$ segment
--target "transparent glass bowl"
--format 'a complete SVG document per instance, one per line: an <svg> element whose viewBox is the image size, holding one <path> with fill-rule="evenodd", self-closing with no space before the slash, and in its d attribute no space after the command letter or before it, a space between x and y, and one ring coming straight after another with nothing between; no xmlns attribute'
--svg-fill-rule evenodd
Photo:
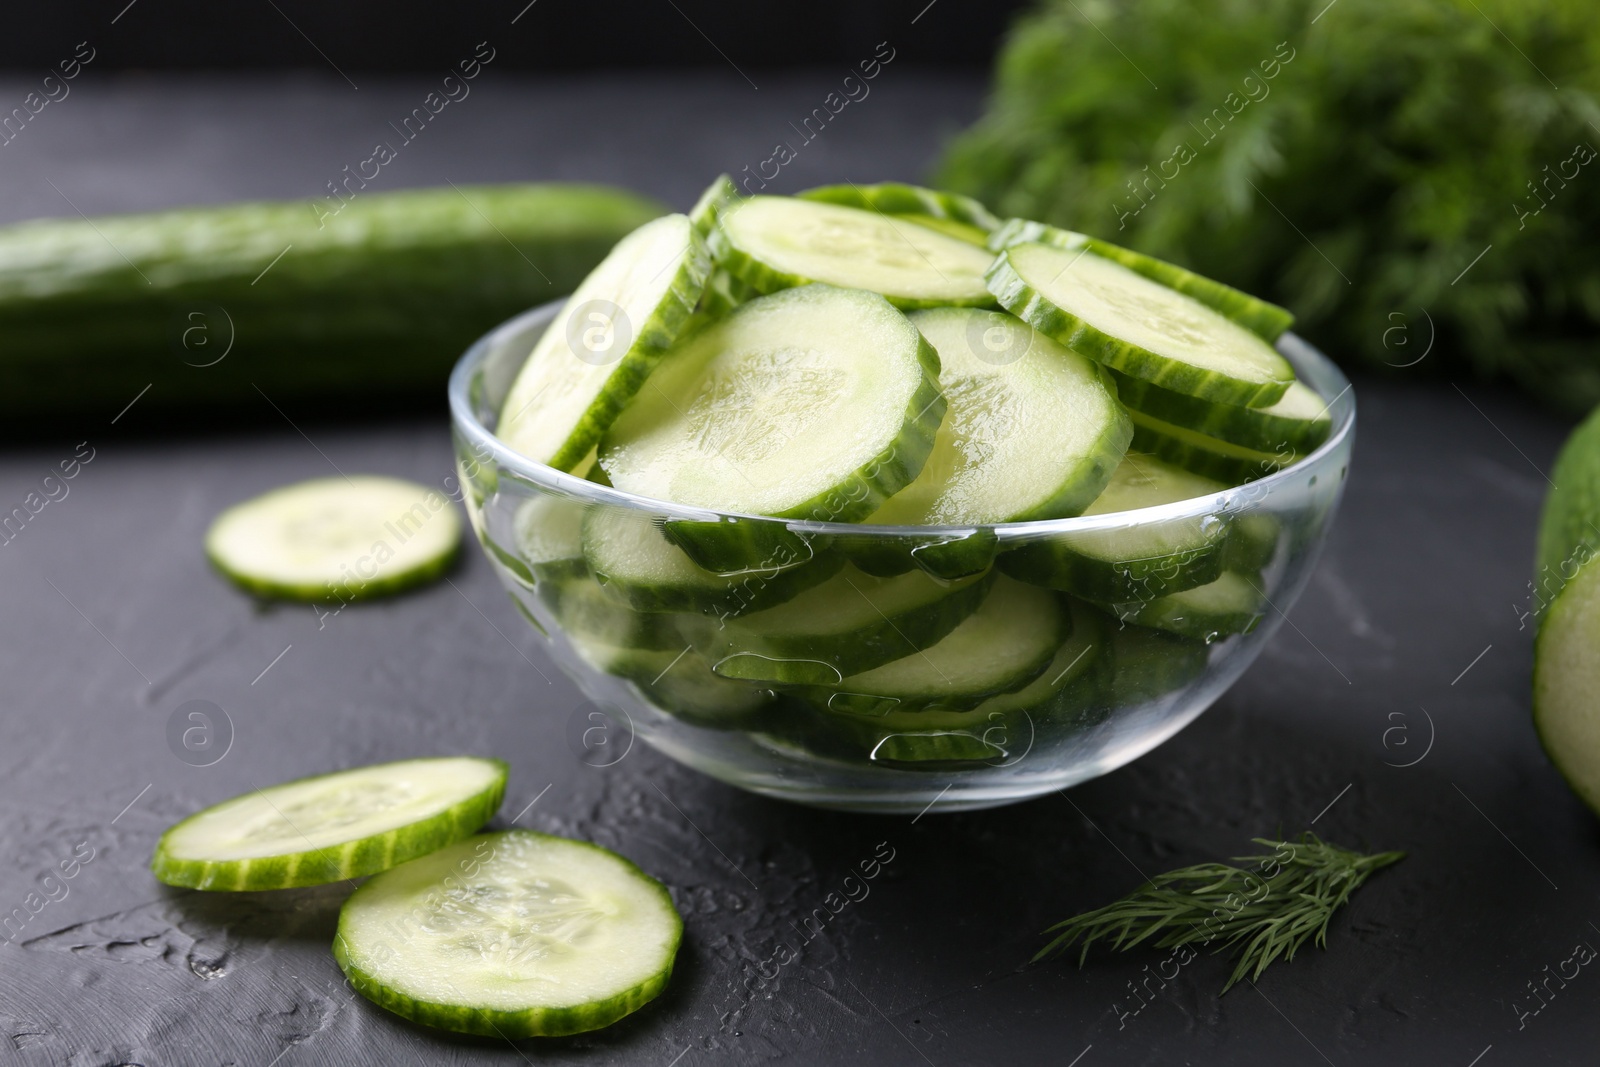
<svg viewBox="0 0 1600 1067"><path fill-rule="evenodd" d="M553 302L510 320L474 344L454 369L449 386L457 458L473 529L514 601L595 707L595 722L611 721L678 761L745 790L816 806L875 812L972 809L1024 800L1107 773L1164 742L1208 707L1255 659L1305 585L1341 496L1354 434L1355 403L1349 384L1331 361L1291 334L1278 344L1303 381L1329 401L1333 428L1320 448L1281 471L1212 496L1118 514L957 529L881 527L731 515L638 497L526 460L493 436L499 409L522 362L561 305ZM740 611L794 578L791 571L748 569L718 581L708 571L690 602L657 603L595 577L576 547L586 522L648 531L735 529L773 546L776 560L811 559L803 566L838 568L840 555L866 573L912 572L899 585L933 584L957 599L991 557L993 571L1114 601L1108 610L1062 594L1073 637L1022 698L1001 697L944 711L919 702L838 693L837 656L762 645L763 619ZM1125 621L1161 612L1173 587L1226 569L1261 593L1253 610L1210 629L1176 622L1186 637ZM875 641L918 640L900 631L940 626L914 610L850 644L851 656ZM781 660L778 673L806 684L736 681L720 677L753 659ZM1122 547L1164 543L1191 546L1175 557ZM568 732L570 724L552 709L551 730Z"/></svg>

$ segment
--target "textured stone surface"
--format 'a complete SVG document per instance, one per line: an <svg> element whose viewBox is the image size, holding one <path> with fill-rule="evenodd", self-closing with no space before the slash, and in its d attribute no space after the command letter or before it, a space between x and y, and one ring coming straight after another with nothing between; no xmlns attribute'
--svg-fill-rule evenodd
<svg viewBox="0 0 1600 1067"><path fill-rule="evenodd" d="M1034 1063L1127 1064L1360 1063L1586 1063L1600 976L1584 970L1520 1028L1514 1007L1583 940L1600 946L1596 826L1543 758L1528 721L1529 630L1519 628L1543 475L1566 428L1519 400L1480 386L1358 379L1360 432L1346 503L1316 577L1257 665L1196 724L1138 763L1071 792L1003 810L917 820L813 812L740 794L639 747L609 769L580 765L561 740L579 695L541 651L476 553L443 585L319 621L308 607L257 607L208 571L198 541L216 511L261 489L339 468L439 481L451 472L443 417L359 427L303 422L197 436L110 412L0 456L0 511L22 501L46 470L87 440L95 458L0 554L0 916L19 906L73 850L94 854L0 951L0 1063L102 1065L437 1063ZM669 884L688 924L679 972L662 1000L604 1033L525 1045L450 1039L407 1025L351 997L328 953L340 889L217 897L163 889L144 868L159 831L192 809L255 786L348 764L436 752L497 753L514 764L503 823L539 795L519 824L593 839L628 855ZM426 85L240 81L90 80L5 153L7 217L60 211L47 177L87 212L247 196L309 196ZM731 73L673 80L614 78L489 83L394 175L397 184L557 176L622 181L684 205L712 172L754 162L833 82L830 72L762 80L759 99ZM1293 832L1314 828L1347 845L1409 850L1410 859L1376 878L1332 924L1330 944L1219 999L1226 963L1202 956L1121 1027L1112 1006L1163 957L1149 952L1024 968L1045 924L1134 888L1142 873L1247 851L1249 837ZM974 113L981 87L890 68L873 96L785 169L786 185L919 174L945 130ZM186 766L166 746L166 720L181 702L215 702L233 722L232 749L211 767ZM796 925L885 841L894 857L870 891L806 941ZM759 968L785 943L801 957L765 980Z"/></svg>

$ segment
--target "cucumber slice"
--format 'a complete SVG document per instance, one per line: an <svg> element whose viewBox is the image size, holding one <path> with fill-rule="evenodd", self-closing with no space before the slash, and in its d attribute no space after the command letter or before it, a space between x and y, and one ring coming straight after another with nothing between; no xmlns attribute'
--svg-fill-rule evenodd
<svg viewBox="0 0 1600 1067"><path fill-rule="evenodd" d="M583 553L589 568L607 591L637 610L647 612L691 611L727 618L772 607L833 576L843 565L843 559L831 553L808 554L792 560L725 574L704 570L664 536L661 525L648 514L615 508L595 508L583 526Z"/></svg>
<svg viewBox="0 0 1600 1067"><path fill-rule="evenodd" d="M1083 684L1097 677L1107 661L1108 620L1104 613L1074 598L1061 597L1070 621L1070 636L1060 644L1051 661L1035 679L1023 688L993 696L980 705L977 710L1006 716L1025 712L1038 721L1060 717L1063 710L1078 710L1084 703L1082 696L1095 690L1096 686Z"/></svg>
<svg viewBox="0 0 1600 1067"><path fill-rule="evenodd" d="M815 284L750 301L724 320L689 338L673 352L603 440L599 461L618 489L655 499L748 514L840 521L862 519L916 477L925 462L946 406L937 384L938 356L913 325L878 295ZM706 569L729 571L765 564L788 531L780 522L672 522L668 535Z"/></svg>
<svg viewBox="0 0 1600 1067"><path fill-rule="evenodd" d="M987 234L1000 226L1001 221L980 202L964 195L939 191L904 183L887 182L863 185L848 183L816 187L796 194L799 198L835 204L899 216L915 217L919 216L943 222L952 221Z"/></svg>
<svg viewBox="0 0 1600 1067"><path fill-rule="evenodd" d="M734 309L761 294L720 267L712 271L702 296L697 316L703 316L707 322L725 317Z"/></svg>
<svg viewBox="0 0 1600 1067"><path fill-rule="evenodd" d="M249 891L316 885L372 874L467 837L492 817L503 799L508 765L495 759L455 757L405 760L316 776L256 790L200 811L168 829L159 840L150 863L153 873L164 884L206 890Z"/></svg>
<svg viewBox="0 0 1600 1067"><path fill-rule="evenodd" d="M1121 625L1113 631L1108 649L1111 671L1105 703L1108 708L1127 709L1156 701L1187 686L1205 671L1208 659L1208 647L1202 642L1146 627Z"/></svg>
<svg viewBox="0 0 1600 1067"><path fill-rule="evenodd" d="M432 580L445 572L455 560L461 542L461 524L448 499L434 488L378 475L313 480L277 489L225 510L214 520L204 540L207 555L218 570L244 589L262 596L310 601L349 600L393 593Z"/></svg>
<svg viewBox="0 0 1600 1067"><path fill-rule="evenodd" d="M671 215L649 222L622 240L573 293L534 347L510 389L499 420L498 436L509 446L529 458L568 471L582 460L640 386L686 323L698 301L711 267L705 242L686 215Z"/></svg>
<svg viewBox="0 0 1600 1067"><path fill-rule="evenodd" d="M1102 493L1126 450L1133 427L1095 363L1070 351L1010 315L965 308L943 308L912 313L909 317L940 355L940 381L948 406L929 457L919 476L869 517L868 523L894 525L949 525L988 524L1077 515Z"/></svg>
<svg viewBox="0 0 1600 1067"><path fill-rule="evenodd" d="M1003 307L1063 344L1114 369L1188 395L1223 403L1260 407L1278 402L1295 378L1289 363L1260 337L1195 300L1085 249L1074 253L1039 243L1016 244L1001 252L987 274L988 285Z"/></svg>
<svg viewBox="0 0 1600 1067"><path fill-rule="evenodd" d="M681 649L684 644L670 615L636 611L605 590L592 576L582 576L541 582L537 588L537 594L555 616L564 631L574 640L584 638L637 649Z"/></svg>
<svg viewBox="0 0 1600 1067"><path fill-rule="evenodd" d="M729 207L740 200L740 195L731 178L726 173L717 177L700 196L688 214L691 225L702 238L706 238L715 227L718 219Z"/></svg>
<svg viewBox="0 0 1600 1067"><path fill-rule="evenodd" d="M1015 244L1040 243L1073 252L1083 249L1115 262L1155 282L1186 295L1273 343L1294 323L1294 315L1287 310L1222 283L1153 257L1083 234L1024 219L1013 218L998 227L989 237L989 249L998 252Z"/></svg>
<svg viewBox="0 0 1600 1067"><path fill-rule="evenodd" d="M945 583L916 571L890 578L874 578L848 565L835 577L779 606L722 622L698 616L680 616L680 629L722 677L777 684L837 686L843 679L927 648L944 638L983 601L993 574Z"/></svg>
<svg viewBox="0 0 1600 1067"><path fill-rule="evenodd" d="M520 829L476 836L377 876L351 895L341 909L332 952L357 992L408 1020L448 1030L509 1039L578 1033L605 1027L648 1003L668 985L682 933L682 922L665 887L626 859L592 844Z"/></svg>
<svg viewBox="0 0 1600 1067"><path fill-rule="evenodd" d="M1001 556L997 565L1006 573L1024 581L1061 589L1098 603L1144 600L1213 582L1221 573L1223 549L1231 523L1221 516L1209 515L1135 523L1116 529L1052 534L1041 540L1028 542ZM1222 491L1226 486L1188 472L1143 453L1129 451L1099 498L1083 514L1110 514L1169 504Z"/></svg>
<svg viewBox="0 0 1600 1067"><path fill-rule="evenodd" d="M978 247L987 249L988 233L970 224L951 219L922 214L906 214L897 217L908 222L912 222L948 236L961 240Z"/></svg>
<svg viewBox="0 0 1600 1067"><path fill-rule="evenodd" d="M892 577L917 568L936 578L950 581L983 573L993 563L998 547L998 538L992 529L978 528L965 530L942 530L934 534L889 537L885 535L836 535L831 541L832 546L864 572L879 577Z"/></svg>
<svg viewBox="0 0 1600 1067"><path fill-rule="evenodd" d="M1269 453L1304 453L1312 451L1327 438L1331 425L1328 405L1313 390L1298 381L1292 384L1279 401L1262 409L1213 403L1168 390L1144 381L1113 372L1119 398L1126 406L1151 418L1248 449Z"/></svg>
<svg viewBox="0 0 1600 1067"><path fill-rule="evenodd" d="M1301 457L1291 452L1268 453L1242 447L1152 417L1136 410L1130 410L1134 428L1133 447L1161 458L1195 474L1217 479L1233 485L1242 484L1274 472L1297 461Z"/></svg>
<svg viewBox="0 0 1600 1067"><path fill-rule="evenodd" d="M1590 808L1600 812L1600 707L1594 696L1600 689L1600 659L1594 655L1600 644L1600 566L1592 563L1584 563L1557 594L1535 637L1533 681L1533 719L1546 753L1574 791Z"/></svg>
<svg viewBox="0 0 1600 1067"><path fill-rule="evenodd" d="M772 691L716 675L702 656L680 643L676 649L650 650L622 647L591 640L573 639L578 653L596 669L634 682L646 700L675 717L695 725L719 729L730 729L754 725L756 713L772 701Z"/></svg>
<svg viewBox="0 0 1600 1067"><path fill-rule="evenodd" d="M1163 630L1210 644L1230 635L1248 633L1256 627L1263 615L1264 600L1259 576L1225 572L1216 580L1207 584L1150 600L1109 606L1109 610L1124 622Z"/></svg>
<svg viewBox="0 0 1600 1067"><path fill-rule="evenodd" d="M520 504L513 517L513 534L517 548L517 558L530 574L534 582L563 580L588 575L588 568L584 559L581 532L587 508L582 502L552 494L539 494Z"/></svg>
<svg viewBox="0 0 1600 1067"><path fill-rule="evenodd" d="M880 293L897 307L910 308L949 305L993 306L994 298L984 285L984 274L994 256L970 243L879 212L800 199L758 196L744 200L723 214L709 241L717 262L764 294L813 282Z"/></svg>
<svg viewBox="0 0 1600 1067"><path fill-rule="evenodd" d="M1052 593L1002 577L993 584L981 605L941 640L923 650L842 680L837 686L810 690L805 695L830 711L878 717L891 711L970 710L995 694L1021 689L1045 670L1070 632L1071 620Z"/></svg>
<svg viewBox="0 0 1600 1067"><path fill-rule="evenodd" d="M1264 571L1275 557L1282 525L1275 515L1262 511L1253 511L1235 516L1223 552L1223 566L1226 571L1254 574Z"/></svg>

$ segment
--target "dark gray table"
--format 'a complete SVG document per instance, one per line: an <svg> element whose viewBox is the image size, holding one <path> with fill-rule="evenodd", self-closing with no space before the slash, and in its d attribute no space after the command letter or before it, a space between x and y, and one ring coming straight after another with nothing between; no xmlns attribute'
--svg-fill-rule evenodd
<svg viewBox="0 0 1600 1067"><path fill-rule="evenodd" d="M605 770L581 765L563 739L579 695L545 657L475 553L448 584L318 621L309 607L257 607L208 571L198 541L218 509L274 485L342 468L440 482L451 470L442 416L359 428L311 422L196 436L140 415L61 426L52 440L0 454L0 511L19 501L82 441L94 458L0 553L0 917L21 906L60 859L93 854L0 949L0 1063L114 1065L567 1062L679 1065L783 1059L803 1063L1521 1064L1590 1062L1600 976L1582 972L1520 1026L1514 1007L1581 942L1600 944L1600 839L1542 755L1528 721L1530 631L1520 625L1543 477L1566 426L1515 397L1472 383L1357 377L1361 429L1345 506L1315 579L1259 662L1203 719L1139 763L1063 795L1002 810L913 820L815 812L750 797L684 770L641 746ZM660 1001L603 1033L521 1046L449 1038L408 1025L349 995L327 951L341 890L221 897L165 890L144 869L157 834L180 815L253 786L354 763L449 751L501 754L514 765L505 816L540 829L591 838L631 856L670 885L688 924L678 975ZM6 217L133 208L251 196L312 196L429 86L426 79L392 82L84 79L0 155ZM835 71L760 77L757 92L730 70L673 79L599 76L544 82L489 77L397 165L395 185L530 178L610 179L686 204L712 172L752 164L833 86ZM1248 839L1312 826L1341 844L1409 850L1411 857L1364 888L1317 950L1220 999L1224 961L1202 957L1121 1025L1114 1007L1161 957L1145 953L1023 968L1047 923L1132 889L1144 873L1249 850ZM919 175L946 134L976 113L981 84L895 66L784 172L784 185ZM885 843L895 856L866 899L847 908L773 981L756 970L855 865ZM182 763L165 740L169 716L187 700L213 701L232 721L231 749L209 768Z"/></svg>

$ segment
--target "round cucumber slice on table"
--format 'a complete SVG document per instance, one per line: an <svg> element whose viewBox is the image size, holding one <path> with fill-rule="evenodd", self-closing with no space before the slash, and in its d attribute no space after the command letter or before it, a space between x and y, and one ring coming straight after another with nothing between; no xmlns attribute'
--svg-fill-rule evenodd
<svg viewBox="0 0 1600 1067"><path fill-rule="evenodd" d="M682 922L665 887L627 860L594 844L523 830L478 835L383 873L354 892L342 906L333 946L335 958L355 989L374 1003L414 1022L453 1031L510 1039L580 1033L610 1025L654 999L669 982L682 934Z"/></svg>
<svg viewBox="0 0 1600 1067"><path fill-rule="evenodd" d="M1225 572L1211 583L1149 600L1108 606L1109 610L1124 622L1158 629L1202 641L1209 644L1229 635L1247 633L1253 630L1262 618L1265 601L1260 576Z"/></svg>
<svg viewBox="0 0 1600 1067"><path fill-rule="evenodd" d="M676 338L698 302L711 266L705 242L686 215L668 215L646 224L623 239L572 294L535 345L509 391L499 419L498 435L507 445L531 459L565 471L580 463Z"/></svg>
<svg viewBox="0 0 1600 1067"><path fill-rule="evenodd" d="M1084 249L1115 262L1153 281L1190 297L1270 342L1274 341L1294 323L1294 315L1287 310L1215 280L1153 257L1083 234L1024 219L1013 218L998 226L989 236L988 247L997 252L1016 244L1038 243L1073 252Z"/></svg>
<svg viewBox="0 0 1600 1067"><path fill-rule="evenodd" d="M461 524L447 497L427 486L377 475L316 479L277 489L227 509L213 521L204 541L208 558L223 574L248 591L267 597L313 601L348 600L392 593L438 578L454 562L461 540Z"/></svg>
<svg viewBox="0 0 1600 1067"><path fill-rule="evenodd" d="M880 293L898 308L913 308L946 305L994 306L994 297L985 286L984 275L994 256L969 242L881 212L794 198L758 196L741 201L721 214L709 241L717 262L755 288L768 293L813 282Z"/></svg>
<svg viewBox="0 0 1600 1067"><path fill-rule="evenodd" d="M931 453L917 478L866 520L868 524L903 526L967 526L1076 515L1100 496L1124 455L1133 427L1098 366L1008 315L968 308L943 308L914 312L909 317L940 355L940 381L948 405ZM914 540L909 544L862 538L859 544L876 556L899 547L909 569L912 551L933 559L947 577L983 569L992 558L996 540L975 535L964 539ZM882 573L888 564L880 562L866 568Z"/></svg>
<svg viewBox="0 0 1600 1067"><path fill-rule="evenodd" d="M1260 407L1278 402L1295 378L1290 364L1262 338L1197 301L1084 248L1075 252L1037 243L1014 244L999 253L987 275L988 284L1002 306L1057 341L1116 370L1192 396L1223 403Z"/></svg>
<svg viewBox="0 0 1600 1067"><path fill-rule="evenodd" d="M671 353L602 440L600 463L618 489L654 499L745 514L845 522L864 518L920 473L947 405L938 387L938 355L910 322L879 295L812 284L752 300L721 321L693 335ZM666 534L706 570L727 571L785 564L807 556L801 539L781 522L672 520Z"/></svg>
<svg viewBox="0 0 1600 1067"><path fill-rule="evenodd" d="M1212 403L1165 389L1142 380L1113 372L1119 399L1133 410L1151 418L1257 452L1300 454L1312 451L1326 439L1332 425L1328 404L1313 390L1298 381L1292 384L1279 401L1266 407L1258 408Z"/></svg>
<svg viewBox="0 0 1600 1067"><path fill-rule="evenodd" d="M820 687L805 694L830 711L876 717L891 711L969 710L995 694L1022 689L1044 671L1070 633L1072 621L1054 593L999 576L980 605L942 639L924 649L865 672L844 678L836 687Z"/></svg>
<svg viewBox="0 0 1600 1067"><path fill-rule="evenodd" d="M150 864L158 880L170 885L206 890L251 891L318 885L371 874L440 848L476 832L499 808L506 784L507 764L495 759L452 757L409 760L320 775L256 790L203 810L169 828L159 840Z"/></svg>
<svg viewBox="0 0 1600 1067"><path fill-rule="evenodd" d="M999 557L997 565L1013 578L1066 591L1098 603L1144 600L1213 582L1221 573L1223 553L1231 524L1220 514L1132 523L1116 529L1059 533L1024 543ZM1225 485L1188 472L1145 453L1128 452L1103 493L1083 514L1087 516L1124 512L1170 504L1223 491Z"/></svg>
<svg viewBox="0 0 1600 1067"><path fill-rule="evenodd" d="M723 621L697 616L679 616L679 628L721 676L764 683L802 685L836 685L845 679L933 645L948 634L983 602L994 573L948 582L937 580L917 570L891 578L876 578L847 565L838 575L775 607Z"/></svg>
<svg viewBox="0 0 1600 1067"><path fill-rule="evenodd" d="M1268 475L1297 461L1301 457L1289 451L1269 453L1243 447L1156 419L1137 410L1129 410L1134 427L1133 447L1156 456L1194 473L1237 485Z"/></svg>
<svg viewBox="0 0 1600 1067"><path fill-rule="evenodd" d="M843 558L831 553L813 554L809 544L804 545L807 554L793 560L721 574L702 569L684 551L665 538L661 522L644 513L599 506L591 512L583 527L583 553L589 568L606 590L636 610L648 612L695 611L724 618L772 607L833 576L844 564Z"/></svg>

